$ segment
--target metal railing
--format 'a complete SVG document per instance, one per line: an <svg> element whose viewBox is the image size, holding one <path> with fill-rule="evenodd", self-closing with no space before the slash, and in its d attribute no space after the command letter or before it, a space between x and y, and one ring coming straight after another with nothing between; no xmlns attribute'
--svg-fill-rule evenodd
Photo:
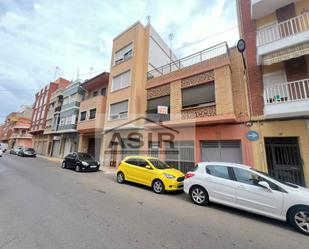
<svg viewBox="0 0 309 249"><path fill-rule="evenodd" d="M309 79L305 79L297 81L289 82L278 84L264 88L264 99L265 105L287 102L303 100L309 100Z"/></svg>
<svg viewBox="0 0 309 249"><path fill-rule="evenodd" d="M261 46L293 35L299 33L309 30L309 12L300 15L292 18L282 22L263 27L257 30L257 46Z"/></svg>
<svg viewBox="0 0 309 249"><path fill-rule="evenodd" d="M147 79L158 77L189 66L217 57L221 55L227 54L228 50L228 47L226 42L222 42L224 43L221 43L201 51L188 56L178 60L172 62L158 68L156 68L152 70L147 73Z"/></svg>

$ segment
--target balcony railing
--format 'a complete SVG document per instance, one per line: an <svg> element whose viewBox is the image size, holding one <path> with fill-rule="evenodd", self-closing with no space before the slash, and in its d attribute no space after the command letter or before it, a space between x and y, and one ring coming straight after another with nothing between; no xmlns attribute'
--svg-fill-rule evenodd
<svg viewBox="0 0 309 249"><path fill-rule="evenodd" d="M309 30L309 12L303 14L287 20L286 21L274 24L261 28L257 31L257 46L261 46L270 43L295 35L295 34L304 32Z"/></svg>
<svg viewBox="0 0 309 249"><path fill-rule="evenodd" d="M205 61L216 57L222 55L227 54L228 50L227 44L228 43L224 42L214 46L201 51L191 55L178 60L172 62L158 68L156 68L152 70L147 73L147 78L149 79L161 76L186 67Z"/></svg>
<svg viewBox="0 0 309 249"><path fill-rule="evenodd" d="M309 100L309 79L305 79L297 81L283 83L264 88L264 99L265 105L278 104L276 103L288 102L305 100Z"/></svg>
<svg viewBox="0 0 309 249"><path fill-rule="evenodd" d="M32 138L32 135L30 134L12 134L12 136L10 137L15 138Z"/></svg>

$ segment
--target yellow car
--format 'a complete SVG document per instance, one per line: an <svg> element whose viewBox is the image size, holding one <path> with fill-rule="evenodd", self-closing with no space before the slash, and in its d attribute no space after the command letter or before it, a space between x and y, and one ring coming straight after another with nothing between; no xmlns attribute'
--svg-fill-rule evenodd
<svg viewBox="0 0 309 249"><path fill-rule="evenodd" d="M174 191L183 189L184 174L180 171L176 169L172 168L167 164L163 162L156 158L145 156L129 156L123 159L118 167L117 176L117 183L123 183L127 181L133 182L145 185L151 187L155 193L161 194L167 191Z"/></svg>

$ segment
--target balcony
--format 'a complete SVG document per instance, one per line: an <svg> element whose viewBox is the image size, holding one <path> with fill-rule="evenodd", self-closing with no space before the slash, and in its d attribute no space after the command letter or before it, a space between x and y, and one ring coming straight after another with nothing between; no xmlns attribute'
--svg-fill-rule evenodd
<svg viewBox="0 0 309 249"><path fill-rule="evenodd" d="M220 55L227 55L228 51L227 43L224 42L214 46L188 56L176 61L174 61L158 68L156 68L152 70L147 73L147 79L149 80L157 77L162 76L181 69L206 61L211 59L220 57Z"/></svg>
<svg viewBox="0 0 309 249"><path fill-rule="evenodd" d="M32 139L32 135L30 134L12 134L11 138L18 139Z"/></svg>
<svg viewBox="0 0 309 249"><path fill-rule="evenodd" d="M277 84L264 88L264 113L267 118L295 117L298 116L309 116L309 79L304 79L298 81L288 82Z"/></svg>
<svg viewBox="0 0 309 249"><path fill-rule="evenodd" d="M257 30L257 48L258 64L260 64L262 56L276 51L301 44L309 41L309 13L305 13L295 17L282 22L266 26L261 28Z"/></svg>
<svg viewBox="0 0 309 249"><path fill-rule="evenodd" d="M253 19L258 19L270 14L274 12L278 9L287 5L294 2L296 2L299 0L251 0L251 15Z"/></svg>
<svg viewBox="0 0 309 249"><path fill-rule="evenodd" d="M106 106L106 97L101 95L99 96L93 97L85 100L80 103L80 113L82 112L86 112L86 119L81 121L80 120L78 121L77 130L81 133L94 132L103 130L105 114ZM89 119L90 111L92 109L96 109L96 117L93 119Z"/></svg>
<svg viewBox="0 0 309 249"><path fill-rule="evenodd" d="M80 106L80 102L76 101L72 101L74 102L71 102L62 106L61 110L67 110L73 108L79 108Z"/></svg>

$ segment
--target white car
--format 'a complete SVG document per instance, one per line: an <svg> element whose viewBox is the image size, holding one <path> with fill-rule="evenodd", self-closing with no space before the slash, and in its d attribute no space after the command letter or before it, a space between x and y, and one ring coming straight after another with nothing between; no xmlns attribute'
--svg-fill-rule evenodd
<svg viewBox="0 0 309 249"><path fill-rule="evenodd" d="M1 156L2 158L3 152L0 148L0 158Z"/></svg>
<svg viewBox="0 0 309 249"><path fill-rule="evenodd" d="M184 189L185 193L189 194L194 203L200 205L205 205L211 202L222 204L280 220L287 221L303 234L309 235L309 189L305 188L289 183L279 182L265 173L259 172L248 166L233 163L215 162L201 162L193 170L187 173L184 182Z"/></svg>

